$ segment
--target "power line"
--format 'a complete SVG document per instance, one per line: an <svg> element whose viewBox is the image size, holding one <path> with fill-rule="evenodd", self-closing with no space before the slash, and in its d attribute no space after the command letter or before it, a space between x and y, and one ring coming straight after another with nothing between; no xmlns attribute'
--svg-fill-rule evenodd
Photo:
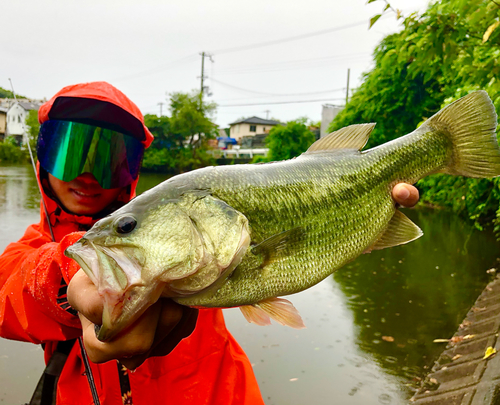
<svg viewBox="0 0 500 405"><path fill-rule="evenodd" d="M354 23L322 30L313 32L276 40L257 43L239 47L224 48L217 50L211 52L214 54L222 54L236 52L279 44L298 40L315 36L323 35L329 33L351 28L367 24L366 20L365 20Z"/></svg>
<svg viewBox="0 0 500 405"><path fill-rule="evenodd" d="M326 90L314 92L292 93L285 94L267 93L246 89L229 84L212 78L212 81L227 87L236 89L237 90L271 97L298 96L308 95L323 94L335 92L344 90L344 88Z"/></svg>
<svg viewBox="0 0 500 405"><path fill-rule="evenodd" d="M254 103L244 104L236 104L218 105L218 107L231 107L250 106L260 105L283 104L301 103L318 102L328 101L339 100L346 100L343 98L339 98L331 99L333 98L330 98L326 99L304 100L289 101L275 102Z"/></svg>
<svg viewBox="0 0 500 405"><path fill-rule="evenodd" d="M187 63L185 62L191 61L198 57L198 54L194 54L160 65L155 67L144 71L132 74L118 78L114 79L110 79L110 81L120 81L127 80L138 77L146 76L163 70L167 70L175 67L180 64Z"/></svg>
<svg viewBox="0 0 500 405"><path fill-rule="evenodd" d="M295 60L250 66L246 65L217 70L217 74L230 74L247 73L271 71L309 68L312 66L304 66L302 65L315 64L311 67L319 67L318 62L331 62L341 60L351 60L366 57L370 53L357 53L355 54L339 55L319 58ZM324 66L329 66L325 64Z"/></svg>

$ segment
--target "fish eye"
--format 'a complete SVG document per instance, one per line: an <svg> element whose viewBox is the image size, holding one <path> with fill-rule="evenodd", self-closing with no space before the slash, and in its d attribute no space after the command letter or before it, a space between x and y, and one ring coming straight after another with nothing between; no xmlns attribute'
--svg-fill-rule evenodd
<svg viewBox="0 0 500 405"><path fill-rule="evenodd" d="M119 219L116 223L116 232L122 234L126 234L132 232L135 228L137 224L137 223L136 219L130 216L126 216Z"/></svg>

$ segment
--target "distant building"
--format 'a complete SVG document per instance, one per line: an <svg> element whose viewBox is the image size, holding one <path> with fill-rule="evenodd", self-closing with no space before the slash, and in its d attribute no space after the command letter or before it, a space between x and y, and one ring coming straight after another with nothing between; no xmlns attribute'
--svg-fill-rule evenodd
<svg viewBox="0 0 500 405"><path fill-rule="evenodd" d="M9 108L0 106L0 140L3 140L5 137L6 129L7 113L8 109Z"/></svg>
<svg viewBox="0 0 500 405"><path fill-rule="evenodd" d="M327 104L322 106L322 115L320 133L320 137L323 137L329 133L328 129L331 123L339 112L343 110L344 107L341 107Z"/></svg>
<svg viewBox="0 0 500 405"><path fill-rule="evenodd" d="M258 134L265 134L269 133L270 129L275 126L282 124L278 121L263 119L256 116L240 120L230 124L230 138L234 138L239 143L241 143L242 138L248 136L254 136Z"/></svg>
<svg viewBox="0 0 500 405"><path fill-rule="evenodd" d="M5 136L11 136L15 138L20 145L22 142L22 138L26 131L26 120L28 116L30 110L38 110L40 106L40 103L26 100L22 99L24 100L19 100L7 103L10 105L7 111L6 116L6 125Z"/></svg>

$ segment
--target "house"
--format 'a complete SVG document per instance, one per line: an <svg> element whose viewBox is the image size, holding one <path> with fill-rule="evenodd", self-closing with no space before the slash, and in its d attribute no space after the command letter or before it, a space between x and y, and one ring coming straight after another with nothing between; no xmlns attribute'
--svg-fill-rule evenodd
<svg viewBox="0 0 500 405"><path fill-rule="evenodd" d="M331 123L340 111L342 111L344 107L341 107L328 104L322 105L322 116L320 132L320 137L323 137L329 134L328 129Z"/></svg>
<svg viewBox="0 0 500 405"><path fill-rule="evenodd" d="M6 128L7 113L8 109L9 108L5 107L0 106L0 140L2 140L5 138Z"/></svg>
<svg viewBox="0 0 500 405"><path fill-rule="evenodd" d="M273 127L282 123L274 120L270 120L264 119L254 116L249 118L243 119L230 124L230 138L234 138L239 144L244 136L254 136L258 134L267 134L270 130Z"/></svg>
<svg viewBox="0 0 500 405"><path fill-rule="evenodd" d="M24 99L11 102L6 114L6 127L5 136L11 136L15 138L19 144L21 144L23 135L26 133L26 120L28 116L30 110L38 110L41 103L24 100Z"/></svg>

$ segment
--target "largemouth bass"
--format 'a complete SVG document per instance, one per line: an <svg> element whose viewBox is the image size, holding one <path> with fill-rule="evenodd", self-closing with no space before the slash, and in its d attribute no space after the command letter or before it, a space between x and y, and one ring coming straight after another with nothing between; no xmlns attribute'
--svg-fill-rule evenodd
<svg viewBox="0 0 500 405"><path fill-rule="evenodd" d="M279 298L311 287L363 253L406 243L422 236L421 230L397 209L391 195L392 186L400 182L412 183L429 174L439 172L480 178L500 176L500 152L495 133L498 118L486 91L472 93L441 110L412 133L372 149L362 151L375 124L351 125L320 139L299 157L288 161L261 164L209 167L173 177L141 195L109 216L97 222L80 241L67 249L66 254L77 261L95 284L104 300L103 323L98 335L99 340L108 340L129 325L162 296L171 298L181 304L200 308L215 307L240 307L247 320L260 324L270 324L270 317L283 324L298 328L303 327L302 319L289 301Z"/></svg>

